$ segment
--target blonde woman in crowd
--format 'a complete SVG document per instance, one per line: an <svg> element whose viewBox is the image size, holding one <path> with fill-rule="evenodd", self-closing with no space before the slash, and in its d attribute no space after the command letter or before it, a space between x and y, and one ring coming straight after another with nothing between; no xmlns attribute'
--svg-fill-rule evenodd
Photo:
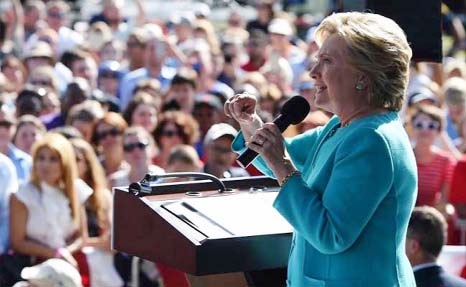
<svg viewBox="0 0 466 287"><path fill-rule="evenodd" d="M74 150L70 142L60 134L50 133L34 144L32 151L33 165L30 181L20 186L19 190L11 196L10 205L10 240L12 249L17 253L34 257L41 261L51 258L60 258L79 268L81 275L86 278L87 263L81 250L83 243L83 237L86 232L86 224L83 205L93 192L83 181L78 180L78 176Z"/></svg>

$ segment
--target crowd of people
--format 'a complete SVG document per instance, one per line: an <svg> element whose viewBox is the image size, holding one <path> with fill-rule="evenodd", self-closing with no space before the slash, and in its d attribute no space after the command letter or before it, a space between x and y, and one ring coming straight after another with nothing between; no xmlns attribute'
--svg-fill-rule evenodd
<svg viewBox="0 0 466 287"><path fill-rule="evenodd" d="M76 26L70 13L73 3L59 0L3 0L0 7L0 286L8 286L30 277L30 266L49 270L48 261L59 258L78 269L83 286L129 286L135 275L142 286L189 286L186 274L141 259L136 276L132 269L134 257L111 250L112 188L141 180L145 174L184 171L202 171L222 178L261 175L252 165L246 170L237 166L231 146L239 128L239 124L225 115L224 104L236 94L246 93L256 98L258 115L263 122L271 122L287 99L297 94L307 98L312 110L302 123L287 130L284 135L293 136L328 123L334 115L318 108L314 102L316 86L309 72L313 66L318 47L313 33L321 18L313 14L306 18L282 10L278 0L256 0L257 17L248 19L233 9L224 23L214 23L209 19L210 7L201 5L194 11L173 11L168 20L147 18L143 1L135 0L138 15L130 19L125 13L123 0L101 0L101 11L89 19L80 19ZM454 41L452 51L442 64L411 63L408 88L399 115L409 136L416 160L418 175L418 193L416 205L434 207L448 224L446 243L465 246L466 212L466 65L460 48L463 43L461 28L454 24L458 17L444 6L454 29L445 29Z"/></svg>

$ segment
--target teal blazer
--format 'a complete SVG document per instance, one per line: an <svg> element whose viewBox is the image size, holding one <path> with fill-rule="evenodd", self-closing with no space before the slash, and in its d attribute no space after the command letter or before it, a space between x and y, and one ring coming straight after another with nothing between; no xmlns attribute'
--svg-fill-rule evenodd
<svg viewBox="0 0 466 287"><path fill-rule="evenodd" d="M415 286L413 272L405 253L405 238L410 214L414 206L417 190L417 170L414 156L410 142L398 116L394 111L384 114L378 114L359 119L346 127L341 127L338 117L334 116L326 126L314 129L290 139L284 141L291 159L301 174L293 177L282 187L273 205L294 228L293 238L289 258L287 285L293 287L370 287ZM265 174L274 176L261 157L252 162ZM245 148L244 137L240 133L233 143L233 149L238 152Z"/></svg>

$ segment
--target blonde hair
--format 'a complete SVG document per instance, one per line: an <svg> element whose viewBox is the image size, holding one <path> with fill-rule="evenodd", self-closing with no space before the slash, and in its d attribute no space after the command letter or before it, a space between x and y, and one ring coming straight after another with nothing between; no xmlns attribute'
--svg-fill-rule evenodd
<svg viewBox="0 0 466 287"><path fill-rule="evenodd" d="M32 149L33 167L31 173L31 183L40 189L40 185L41 179L37 173L37 159L38 153L42 148L47 148L57 153L59 159L62 172L62 176L61 183L63 192L69 201L73 220L76 224L79 224L80 216L79 210L80 206L77 196L77 192L75 188L75 182L78 178L77 171L77 167L74 149L69 141L63 136L57 133L47 133L43 138L34 143Z"/></svg>
<svg viewBox="0 0 466 287"><path fill-rule="evenodd" d="M315 31L315 38L319 47L330 35L338 35L347 43L347 59L351 66L368 78L368 96L370 106L374 108L384 108L397 111L401 109L408 80L409 65L412 53L403 30L392 20L386 17L375 14L356 12L334 14L324 19Z"/></svg>

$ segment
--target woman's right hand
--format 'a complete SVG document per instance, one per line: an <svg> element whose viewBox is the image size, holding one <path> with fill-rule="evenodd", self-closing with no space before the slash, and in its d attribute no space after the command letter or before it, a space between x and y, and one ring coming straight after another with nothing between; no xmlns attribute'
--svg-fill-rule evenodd
<svg viewBox="0 0 466 287"><path fill-rule="evenodd" d="M253 123L257 118L256 109L257 99L252 95L245 93L237 94L231 98L227 100L224 106L224 110L226 115L236 120L240 125Z"/></svg>

